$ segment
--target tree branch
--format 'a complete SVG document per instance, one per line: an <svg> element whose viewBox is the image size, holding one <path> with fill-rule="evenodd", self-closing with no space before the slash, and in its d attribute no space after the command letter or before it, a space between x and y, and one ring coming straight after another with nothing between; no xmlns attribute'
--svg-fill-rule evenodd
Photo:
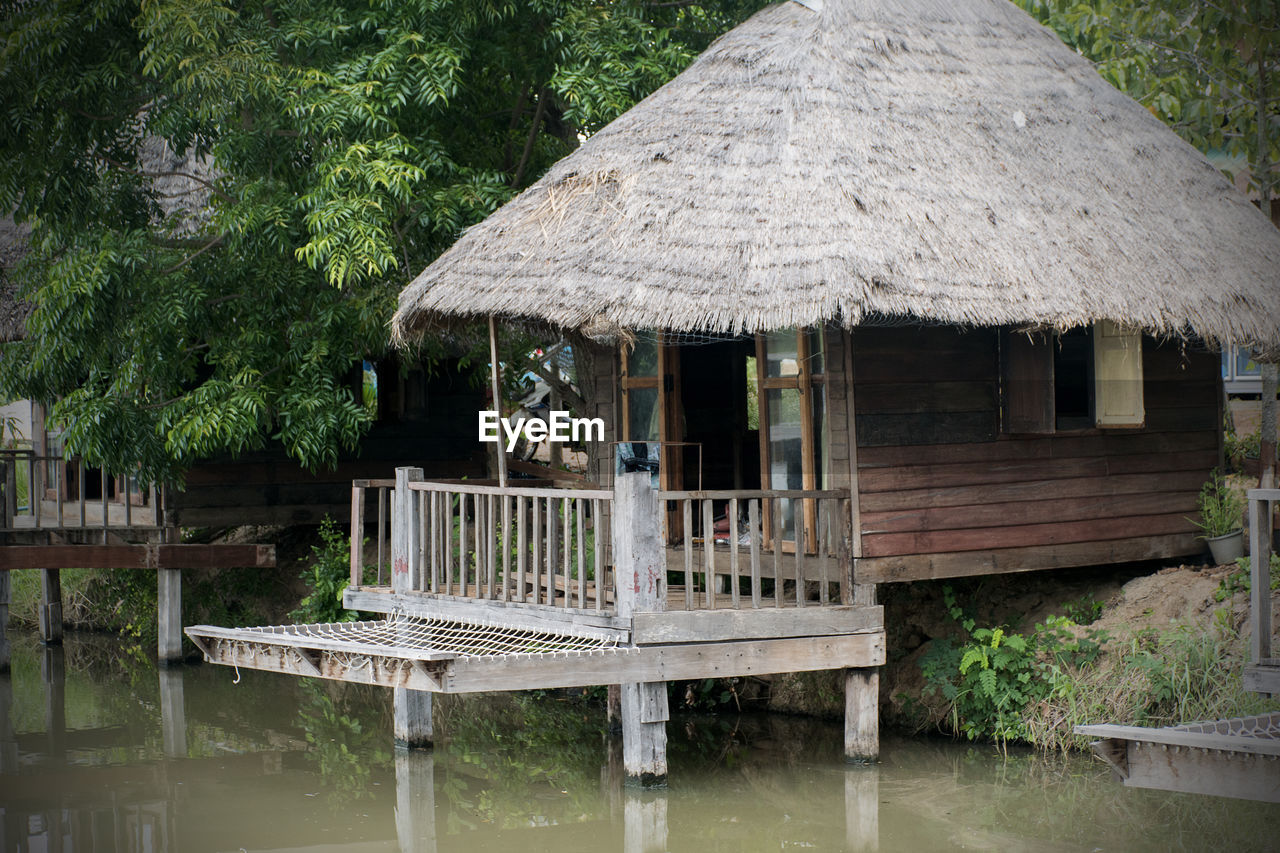
<svg viewBox="0 0 1280 853"><path fill-rule="evenodd" d="M554 370L548 370L541 359L537 356L529 358L528 368L542 379L577 411L581 413L586 412L588 407L585 399L571 386L563 381ZM546 359L545 355L540 358Z"/></svg>
<svg viewBox="0 0 1280 853"><path fill-rule="evenodd" d="M196 251L185 257L176 264L162 271L160 275L167 275L177 271L201 255L223 243L223 235L217 235Z"/></svg>
<svg viewBox="0 0 1280 853"><path fill-rule="evenodd" d="M518 188L523 179L533 148L536 138L543 120L547 102L551 96L545 86L539 89L537 106L525 144L521 159L510 185L513 189Z"/></svg>

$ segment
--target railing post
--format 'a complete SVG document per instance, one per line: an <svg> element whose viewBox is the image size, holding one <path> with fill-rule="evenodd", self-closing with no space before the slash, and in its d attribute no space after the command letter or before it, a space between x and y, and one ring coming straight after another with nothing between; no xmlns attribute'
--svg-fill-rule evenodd
<svg viewBox="0 0 1280 853"><path fill-rule="evenodd" d="M416 570L420 557L416 546L420 539L417 528L420 522L416 502L421 496L410 489L409 483L423 481L422 468L401 467L396 469L395 484L395 499L392 505L391 531L392 589L394 593L412 592L414 578L420 575ZM430 748L433 743L432 698L430 693L401 687L393 687L393 734L396 745L411 748Z"/></svg>
<svg viewBox="0 0 1280 853"><path fill-rule="evenodd" d="M1271 618L1270 557L1272 550L1273 499L1280 496L1280 490L1253 489L1247 493L1250 531L1251 597L1251 660L1254 665L1271 658Z"/></svg>
<svg viewBox="0 0 1280 853"><path fill-rule="evenodd" d="M638 612L666 610L666 578L658 503L647 472L617 474L613 505L612 539L615 568L617 615L627 618ZM621 712L623 731L623 760L628 783L649 787L666 785L667 770L665 725L669 715L665 682L623 684L621 690Z"/></svg>
<svg viewBox="0 0 1280 853"><path fill-rule="evenodd" d="M366 487L359 482L353 483L350 516L350 578L348 588L354 590L360 589L363 577L363 534L364 506Z"/></svg>

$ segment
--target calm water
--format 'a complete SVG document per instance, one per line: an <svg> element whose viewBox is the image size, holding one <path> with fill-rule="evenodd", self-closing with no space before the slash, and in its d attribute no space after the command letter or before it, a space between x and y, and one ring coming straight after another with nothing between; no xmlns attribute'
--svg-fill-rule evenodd
<svg viewBox="0 0 1280 853"><path fill-rule="evenodd" d="M17 637L11 677L0 681L0 851L387 851L574 851L935 850L1280 850L1280 806L1123 788L1093 760L1011 754L946 741L887 739L877 768L847 768L840 759L841 731L836 725L779 717L675 718L669 726L671 787L660 794L641 794L620 786L620 750L605 737L603 711L594 705L526 694L439 700L436 750L430 753L398 753L390 747L390 692L246 671L207 666L160 672L140 655L121 655L112 643L69 640L64 650L46 650L28 638Z"/></svg>

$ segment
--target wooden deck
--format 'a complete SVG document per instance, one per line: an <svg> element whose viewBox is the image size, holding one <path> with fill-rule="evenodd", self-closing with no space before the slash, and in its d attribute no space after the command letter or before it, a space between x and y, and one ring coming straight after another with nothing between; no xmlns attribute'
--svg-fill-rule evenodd
<svg viewBox="0 0 1280 853"><path fill-rule="evenodd" d="M1280 712L1256 717L1227 719L1162 728L1102 725L1076 727L1075 733L1100 738L1091 744L1093 751L1109 765L1124 785L1269 802L1280 802Z"/></svg>

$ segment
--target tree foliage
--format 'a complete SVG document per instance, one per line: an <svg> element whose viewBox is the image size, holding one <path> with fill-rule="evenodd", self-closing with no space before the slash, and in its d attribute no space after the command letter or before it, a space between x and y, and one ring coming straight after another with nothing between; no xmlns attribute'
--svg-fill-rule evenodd
<svg viewBox="0 0 1280 853"><path fill-rule="evenodd" d="M1251 186L1266 197L1274 183L1275 164L1280 160L1280 4L1275 0L1243 0L1224 3L1200 0L1017 0L1018 4L1057 33L1069 45L1096 63L1102 77L1148 108L1202 152L1224 154L1247 162Z"/></svg>
<svg viewBox="0 0 1280 853"><path fill-rule="evenodd" d="M360 359L383 351L396 293L468 225L480 220L592 133L678 71L712 39L761 4L747 0L694 3L458 0L48 0L9 4L0 28L0 205L34 227L30 251L16 277L34 308L26 339L0 349L0 391L49 403L72 451L117 471L139 465L145 478L172 478L200 457L258 447L274 438L307 466L329 465L367 429L369 415L345 376ZM195 209L172 196L184 185L199 188Z"/></svg>

